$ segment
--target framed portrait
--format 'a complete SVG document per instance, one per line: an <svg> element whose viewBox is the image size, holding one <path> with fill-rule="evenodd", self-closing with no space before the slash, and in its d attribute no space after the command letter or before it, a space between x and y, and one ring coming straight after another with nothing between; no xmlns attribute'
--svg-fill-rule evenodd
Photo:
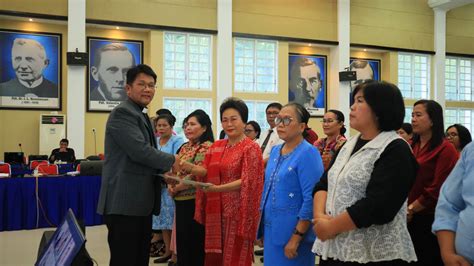
<svg viewBox="0 0 474 266"><path fill-rule="evenodd" d="M289 53L289 102L296 102L302 104L309 112L313 116L324 116L327 104L327 57L323 55L311 55L295 54Z"/></svg>
<svg viewBox="0 0 474 266"><path fill-rule="evenodd" d="M89 56L87 98L87 109L91 112L110 112L116 106L128 98L125 88L126 82L126 74L128 70L138 64L141 64L143 60L143 42L134 40L122 40L101 38L91 37L87 38Z"/></svg>
<svg viewBox="0 0 474 266"><path fill-rule="evenodd" d="M356 86L368 80L374 80L381 81L381 60L377 59L355 58L351 57L350 62L349 71L355 71L357 80L351 81L350 86L351 86L350 101L350 105L354 104L353 103L353 98L352 93Z"/></svg>
<svg viewBox="0 0 474 266"><path fill-rule="evenodd" d="M56 33L34 32L6 30L0 29L0 109L22 109L29 110L33 109L56 110L61 110L61 51L62 35Z"/></svg>

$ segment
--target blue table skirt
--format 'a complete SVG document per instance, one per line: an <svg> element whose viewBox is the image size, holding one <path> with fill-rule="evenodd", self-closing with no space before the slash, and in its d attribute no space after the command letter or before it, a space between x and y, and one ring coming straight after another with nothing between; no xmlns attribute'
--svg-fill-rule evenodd
<svg viewBox="0 0 474 266"><path fill-rule="evenodd" d="M101 180L101 176L61 176L59 177L41 177L38 179L39 197L48 220L55 226L61 222L68 209L72 209L78 220L82 220L86 226L102 224L102 216L96 213L97 204L99 195ZM31 177L25 178L0 178L0 231L18 230L25 229L35 229L37 212L36 207L35 184L35 178ZM39 212L39 228L48 227L52 227L47 221L40 207Z"/></svg>
<svg viewBox="0 0 474 266"><path fill-rule="evenodd" d="M22 177L25 175L32 175L33 171L34 170L30 170L28 165L20 164L12 164L11 167L11 172L12 170L11 176L14 177ZM68 164L58 164L58 170L59 174L65 174L69 172L75 171L75 167L74 164L70 163Z"/></svg>

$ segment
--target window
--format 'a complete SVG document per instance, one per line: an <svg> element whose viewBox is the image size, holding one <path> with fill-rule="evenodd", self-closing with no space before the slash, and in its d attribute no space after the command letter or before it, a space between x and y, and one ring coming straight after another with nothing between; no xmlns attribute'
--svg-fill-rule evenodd
<svg viewBox="0 0 474 266"><path fill-rule="evenodd" d="M202 109L208 114L212 122L212 103L211 99L202 99L180 98L163 98L163 107L169 109L176 118L174 130L178 136L179 135L185 138L184 133L182 127L183 120L192 112L197 109Z"/></svg>
<svg viewBox="0 0 474 266"><path fill-rule="evenodd" d="M471 133L472 136L474 132L474 109L451 108L450 108L445 109L445 115L444 120L445 124L445 128L453 124L460 124L466 127Z"/></svg>
<svg viewBox="0 0 474 266"><path fill-rule="evenodd" d="M454 101L473 101L474 87L473 81L474 79L474 70L473 72L474 59L464 58L459 58L447 57L445 64L445 77L446 99Z"/></svg>
<svg viewBox="0 0 474 266"><path fill-rule="evenodd" d="M211 88L211 56L212 52L211 45L211 35L206 35L182 33L165 32L164 37L164 88L210 90Z"/></svg>
<svg viewBox="0 0 474 266"><path fill-rule="evenodd" d="M398 85L401 91L404 98L417 99L427 99L429 94L429 56L427 55L399 53L398 58Z"/></svg>
<svg viewBox="0 0 474 266"><path fill-rule="evenodd" d="M253 92L262 93L267 92L276 93L278 92L277 85L277 42L275 41L244 39L238 38L235 39L234 62L234 89L238 92Z"/></svg>
<svg viewBox="0 0 474 266"><path fill-rule="evenodd" d="M253 120L257 122L261 128L261 132L265 131L269 129L269 125L266 119L266 112L265 112L267 105L273 102L267 101L259 101L245 100L246 105L247 104L249 111L248 121L252 121Z"/></svg>
<svg viewBox="0 0 474 266"><path fill-rule="evenodd" d="M410 123L411 125L411 119L413 108L414 107L405 107L405 114L404 121L402 122L406 123Z"/></svg>

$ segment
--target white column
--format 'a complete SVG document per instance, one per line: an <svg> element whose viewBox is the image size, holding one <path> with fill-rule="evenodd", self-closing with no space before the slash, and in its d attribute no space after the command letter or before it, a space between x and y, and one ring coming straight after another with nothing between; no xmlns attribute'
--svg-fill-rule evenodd
<svg viewBox="0 0 474 266"><path fill-rule="evenodd" d="M217 5L217 27L218 31L217 40L217 94L216 109L217 119L219 120L218 110L219 106L225 98L232 96L232 89L233 85L232 80L232 61L233 63L232 54L233 54L232 47L232 0L218 0Z"/></svg>
<svg viewBox="0 0 474 266"><path fill-rule="evenodd" d="M331 62L330 67L330 76L332 87L328 89L330 90L329 97L331 105L330 108L339 110L344 113L346 128L349 129L350 97L350 82L339 82L339 77L338 73L349 66L350 56L350 0L338 0L337 6L338 8L338 19L337 23L338 29L338 39L339 45L330 49L329 61ZM350 131L348 130L346 134L350 135Z"/></svg>
<svg viewBox="0 0 474 266"><path fill-rule="evenodd" d="M439 8L434 8L434 41L435 55L433 60L434 74L434 99L445 109L445 71L446 49L446 10Z"/></svg>
<svg viewBox="0 0 474 266"><path fill-rule="evenodd" d="M84 158L85 134L85 90L86 86L85 81L86 66L67 66L67 136L70 142L70 147L73 147L77 158ZM79 52L86 52L86 36L85 32L86 10L86 0L68 0L68 44L67 51L70 52L76 51L76 47Z"/></svg>

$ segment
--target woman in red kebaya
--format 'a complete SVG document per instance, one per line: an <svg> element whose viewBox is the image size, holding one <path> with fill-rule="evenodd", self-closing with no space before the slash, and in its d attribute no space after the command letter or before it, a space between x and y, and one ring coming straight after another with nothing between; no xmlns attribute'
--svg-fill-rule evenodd
<svg viewBox="0 0 474 266"><path fill-rule="evenodd" d="M427 265L432 266L443 265L438 244L436 237L431 231L431 226L434 220L434 213L437 202L440 189L445 180L455 165L458 159L458 153L452 144L446 140L444 134L443 111L441 106L436 102L432 100L419 100L414 104L414 108L412 114L412 123L414 136L411 145L415 156L419 165L419 168L415 182L409 194L408 203L408 227L415 249L418 260L417 265Z"/></svg>

